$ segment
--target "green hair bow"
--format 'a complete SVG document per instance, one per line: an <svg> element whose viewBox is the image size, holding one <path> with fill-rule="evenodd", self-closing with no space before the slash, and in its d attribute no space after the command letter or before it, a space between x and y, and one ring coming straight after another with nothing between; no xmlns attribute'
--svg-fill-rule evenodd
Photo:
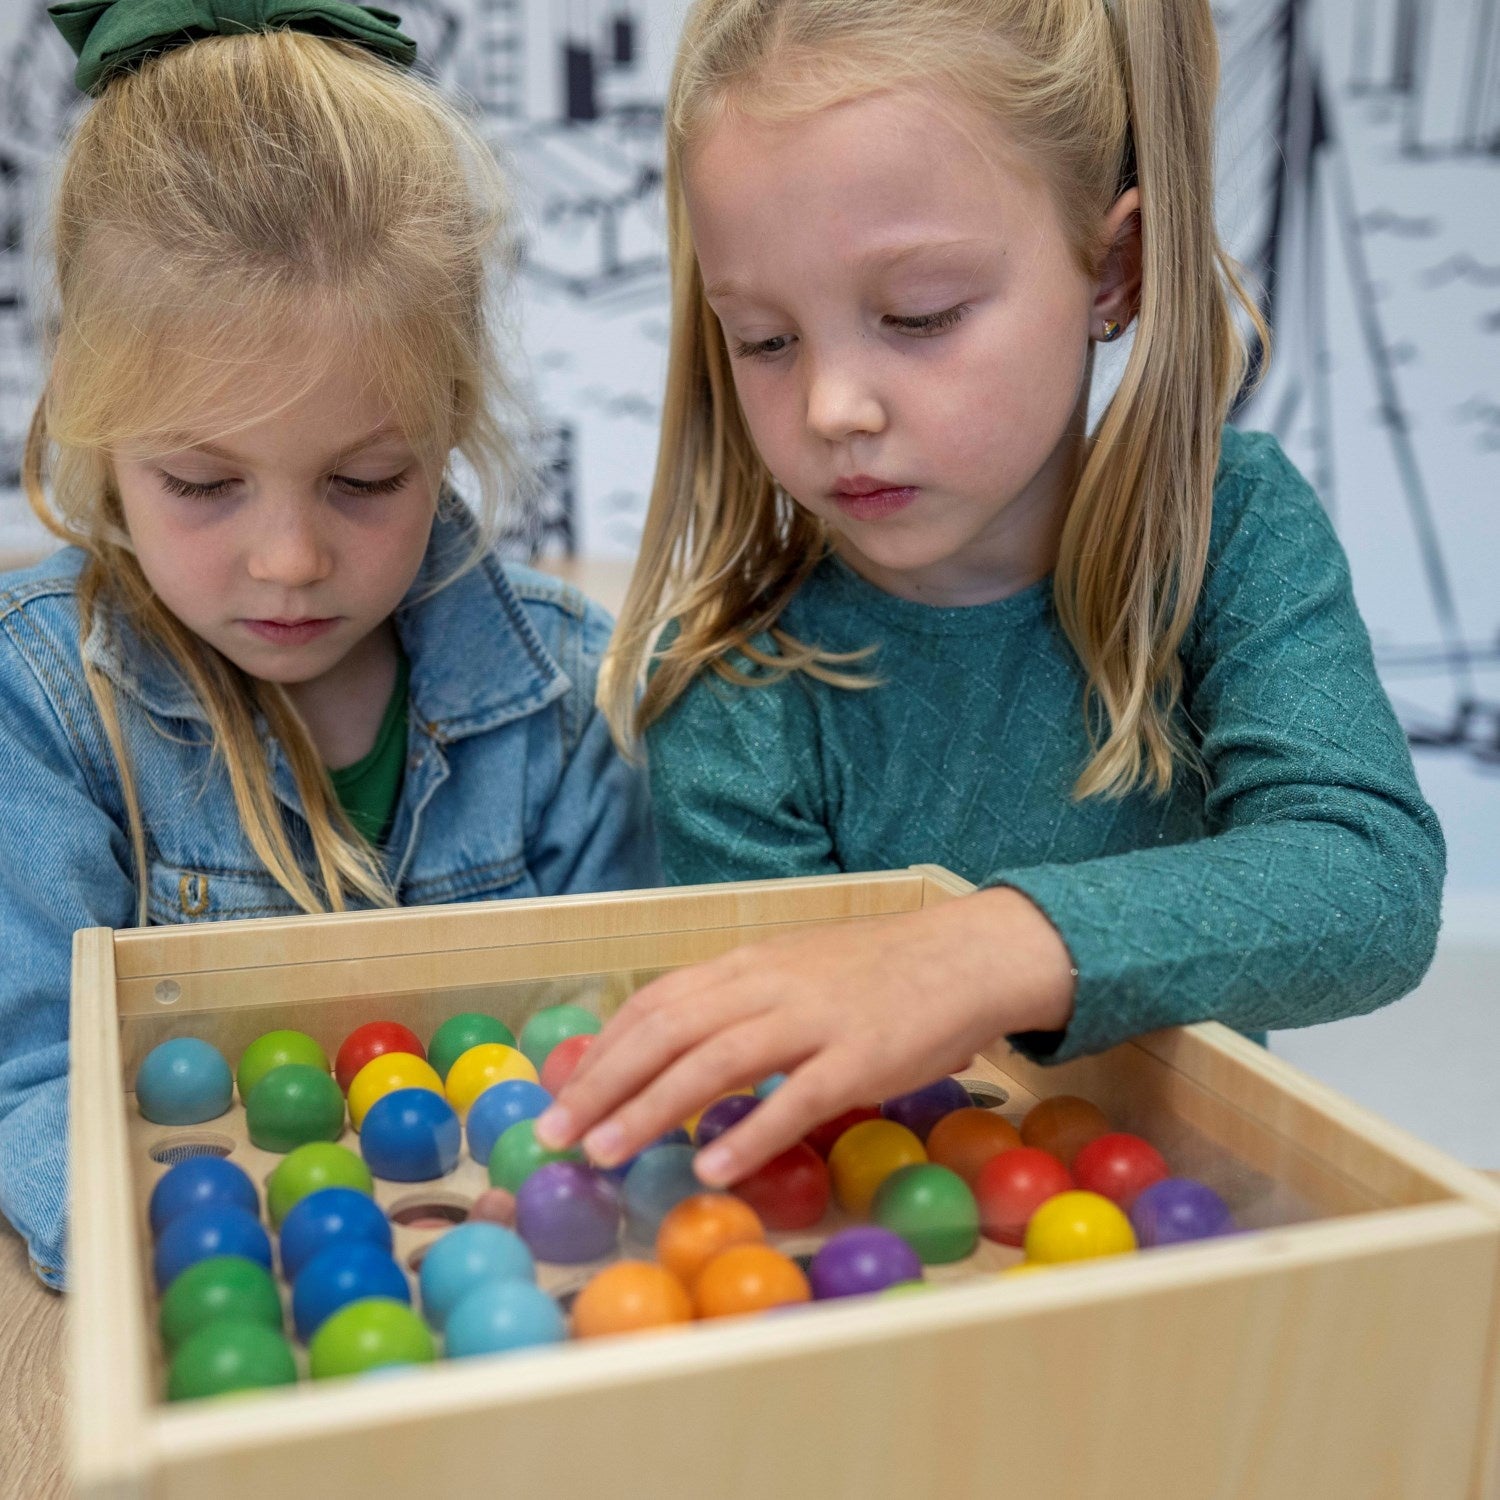
<svg viewBox="0 0 1500 1500"><path fill-rule="evenodd" d="M47 12L78 58L75 80L80 90L94 95L116 74L136 66L146 58L205 37L290 29L362 44L400 66L408 67L416 60L416 43L399 31L399 16L375 7L338 0L58 0Z"/></svg>

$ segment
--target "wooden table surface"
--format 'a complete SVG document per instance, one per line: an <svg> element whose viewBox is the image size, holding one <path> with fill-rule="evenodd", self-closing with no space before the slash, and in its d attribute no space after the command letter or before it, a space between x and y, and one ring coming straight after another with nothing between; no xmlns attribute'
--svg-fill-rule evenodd
<svg viewBox="0 0 1500 1500"><path fill-rule="evenodd" d="M0 1435L4 1457L0 1464L0 1500L48 1500L68 1494L63 1472L63 1298L44 1287L31 1273L23 1242L0 1219Z"/></svg>

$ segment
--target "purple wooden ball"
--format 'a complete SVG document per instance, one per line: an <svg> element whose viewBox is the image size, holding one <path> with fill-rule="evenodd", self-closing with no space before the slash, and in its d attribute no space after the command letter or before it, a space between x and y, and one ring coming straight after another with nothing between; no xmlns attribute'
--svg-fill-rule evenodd
<svg viewBox="0 0 1500 1500"><path fill-rule="evenodd" d="M701 1149L736 1125L757 1107L762 1100L752 1095L730 1095L717 1100L705 1109L699 1119L694 1136L694 1144Z"/></svg>
<svg viewBox="0 0 1500 1500"><path fill-rule="evenodd" d="M832 1236L812 1258L808 1274L814 1297L819 1300L874 1293L893 1285L923 1279L923 1267L919 1256L907 1241L891 1231L872 1224L846 1229Z"/></svg>
<svg viewBox="0 0 1500 1500"><path fill-rule="evenodd" d="M1140 1246L1147 1248L1199 1240L1233 1232L1235 1227L1231 1213L1223 1199L1206 1184L1187 1178L1169 1178L1154 1183L1139 1194L1128 1212Z"/></svg>
<svg viewBox="0 0 1500 1500"><path fill-rule="evenodd" d="M612 1183L586 1164L560 1160L538 1167L521 1185L516 1195L516 1229L538 1260L564 1264L577 1264L597 1260L612 1253L617 1245L621 1214L618 1190Z"/></svg>
<svg viewBox="0 0 1500 1500"><path fill-rule="evenodd" d="M880 1108L884 1117L908 1128L924 1142L934 1125L946 1115L971 1105L969 1094L958 1081L950 1077L945 1077L921 1088L884 1101Z"/></svg>

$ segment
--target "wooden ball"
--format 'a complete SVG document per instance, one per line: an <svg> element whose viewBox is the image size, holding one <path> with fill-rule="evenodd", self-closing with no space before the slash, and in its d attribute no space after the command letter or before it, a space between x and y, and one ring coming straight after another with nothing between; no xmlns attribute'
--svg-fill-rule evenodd
<svg viewBox="0 0 1500 1500"><path fill-rule="evenodd" d="M1094 1104L1077 1096L1059 1095L1040 1101L1023 1119L1020 1129L1022 1143L1048 1152L1070 1167L1078 1151L1092 1140L1110 1132L1112 1126L1107 1116Z"/></svg>

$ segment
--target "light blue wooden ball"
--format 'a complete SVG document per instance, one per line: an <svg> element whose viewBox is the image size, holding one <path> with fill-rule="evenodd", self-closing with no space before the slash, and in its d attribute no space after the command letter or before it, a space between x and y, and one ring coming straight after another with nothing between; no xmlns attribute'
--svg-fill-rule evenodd
<svg viewBox="0 0 1500 1500"><path fill-rule="evenodd" d="M158 1045L144 1059L137 1074L135 1092L140 1113L146 1119L162 1125L191 1125L219 1117L229 1109L233 1094L233 1076L225 1058L213 1045L195 1038L176 1038Z"/></svg>

